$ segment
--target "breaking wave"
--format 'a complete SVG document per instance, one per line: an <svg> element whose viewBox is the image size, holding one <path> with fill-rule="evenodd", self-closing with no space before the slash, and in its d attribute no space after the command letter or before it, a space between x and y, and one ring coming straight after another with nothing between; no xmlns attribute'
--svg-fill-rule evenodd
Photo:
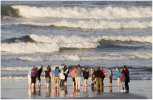
<svg viewBox="0 0 153 100"><path fill-rule="evenodd" d="M104 19L102 18L110 19L127 18L142 18L151 17L152 15L152 8L150 7L132 7L128 8L118 7L109 6L101 8L95 7L97 8L92 8L74 7L39 7L33 6L19 5L15 5L11 7L14 9L19 11L18 12L19 16L31 18L34 17L48 17L63 18L67 18L84 19Z"/></svg>
<svg viewBox="0 0 153 100"><path fill-rule="evenodd" d="M94 36L93 35L86 37L88 36L74 35L69 35L71 36L65 35L51 35L49 36L32 34L23 37L7 39L2 41L1 48L1 52L16 53L34 53L43 52L41 53L53 52L58 51L63 48L69 48L86 49L96 48L99 47L101 45L103 45L103 41L109 41L114 43L119 41L124 43L128 42L133 43L131 42L146 43L152 43L152 37L150 36L106 36L102 35ZM29 41L25 40L28 39Z"/></svg>

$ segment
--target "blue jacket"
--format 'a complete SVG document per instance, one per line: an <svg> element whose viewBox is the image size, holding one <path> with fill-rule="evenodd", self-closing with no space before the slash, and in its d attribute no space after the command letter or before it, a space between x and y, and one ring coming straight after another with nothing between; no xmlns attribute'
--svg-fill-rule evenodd
<svg viewBox="0 0 153 100"><path fill-rule="evenodd" d="M116 72L116 77L119 78L121 77L121 72L117 71L119 72Z"/></svg>

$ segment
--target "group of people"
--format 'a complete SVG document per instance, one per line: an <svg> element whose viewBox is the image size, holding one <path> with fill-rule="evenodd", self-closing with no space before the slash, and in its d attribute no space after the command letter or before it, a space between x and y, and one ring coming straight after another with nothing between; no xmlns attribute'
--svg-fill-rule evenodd
<svg viewBox="0 0 153 100"><path fill-rule="evenodd" d="M110 68L109 67L106 73L103 67L97 67L97 69L91 68L90 70L86 67L82 67L79 65L75 66L70 69L64 64L62 64L62 67L55 67L55 69L51 70L51 66L49 64L45 70L43 66L42 66L38 69L37 67L33 66L34 67L30 70L29 71L28 77L29 81L29 88L35 88L36 83L39 87L41 84L41 74L44 70L45 82L45 88L47 88L51 87L51 79L53 82L54 88L59 88L59 85L61 89L65 89L67 85L67 80L68 76L71 76L72 78L72 85L74 90L79 92L80 91L80 87L82 79L83 79L83 86L84 88L88 88L88 80L90 76L92 81L91 86L92 89L101 92L103 92L104 88L104 79L107 78L108 80L108 86L111 87L112 87L113 73L112 69ZM117 84L120 89L121 86L121 92L125 92L128 93L129 91L129 87L128 83L130 82L129 72L128 68L124 65L123 69L121 72L119 67L116 67L116 72Z"/></svg>

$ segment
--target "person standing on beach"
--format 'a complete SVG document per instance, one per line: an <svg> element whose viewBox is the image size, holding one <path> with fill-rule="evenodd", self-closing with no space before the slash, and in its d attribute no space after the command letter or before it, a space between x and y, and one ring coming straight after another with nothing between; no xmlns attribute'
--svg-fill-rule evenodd
<svg viewBox="0 0 153 100"><path fill-rule="evenodd" d="M35 88L36 79L37 75L37 71L35 66L34 65L31 71L31 81L32 85L31 83L33 89L34 88Z"/></svg>
<svg viewBox="0 0 153 100"><path fill-rule="evenodd" d="M42 68L39 68L37 72L38 72L37 77L38 82L38 86L40 86L41 82L41 78L40 78L43 68L43 66L40 67Z"/></svg>
<svg viewBox="0 0 153 100"><path fill-rule="evenodd" d="M88 86L88 84L89 72L86 67L85 69L84 67L83 75L84 81L84 85L83 83L84 88L87 88Z"/></svg>
<svg viewBox="0 0 153 100"><path fill-rule="evenodd" d="M91 78L92 82L91 85L92 91L94 88L95 83L96 85L95 76L95 69L93 68L91 68L90 73Z"/></svg>
<svg viewBox="0 0 153 100"><path fill-rule="evenodd" d="M76 78L75 76L76 84L76 91L79 92L80 90L80 85L82 77L81 79L81 73L82 71L79 65L78 65L76 69L75 68L76 74Z"/></svg>
<svg viewBox="0 0 153 100"><path fill-rule="evenodd" d="M50 70L51 70L48 66L44 72L45 72L45 87L48 88L49 88L50 84L50 83L51 77L50 79L51 75L50 77Z"/></svg>
<svg viewBox="0 0 153 100"><path fill-rule="evenodd" d="M54 71L54 88L58 88L59 82L59 74L60 72L59 67L56 67Z"/></svg>
<svg viewBox="0 0 153 100"><path fill-rule="evenodd" d="M29 68L28 69L28 87L31 88L31 70L33 69Z"/></svg>
<svg viewBox="0 0 153 100"><path fill-rule="evenodd" d="M72 83L73 89L75 89L76 82L75 80L76 74L76 70L75 72L76 68L74 66L71 71Z"/></svg>
<svg viewBox="0 0 153 100"><path fill-rule="evenodd" d="M63 72L63 69L61 67L59 75L60 81L60 87L64 88L62 87L64 87L65 76Z"/></svg>
<svg viewBox="0 0 153 100"><path fill-rule="evenodd" d="M64 81L65 87L67 85L67 81L69 70L65 64L63 64L63 69L65 77L65 83Z"/></svg>
<svg viewBox="0 0 153 100"><path fill-rule="evenodd" d="M128 84L130 81L129 71L127 67L124 65L122 72L123 74L124 72L125 78L125 85L126 93L129 93L129 85Z"/></svg>
<svg viewBox="0 0 153 100"><path fill-rule="evenodd" d="M50 71L50 85L52 81L52 75L53 77L51 66L49 65L47 66L49 73Z"/></svg>
<svg viewBox="0 0 153 100"><path fill-rule="evenodd" d="M117 83L118 91L120 91L120 79L121 75L120 68L118 67L116 67L116 73Z"/></svg>
<svg viewBox="0 0 153 100"><path fill-rule="evenodd" d="M121 85L121 92L126 92L125 87L125 82L126 78L125 80L125 74L122 72L120 79Z"/></svg>
<svg viewBox="0 0 153 100"><path fill-rule="evenodd" d="M100 69L100 67L98 67L96 73L95 71L96 79L96 89L97 93L98 91L103 92L102 79L102 73ZM100 87L99 88L99 86L100 86Z"/></svg>
<svg viewBox="0 0 153 100"><path fill-rule="evenodd" d="M103 67L100 67L100 68L102 72L102 86L104 87L104 81L103 83L105 76L105 71ZM104 89L105 88L103 88L103 89Z"/></svg>
<svg viewBox="0 0 153 100"><path fill-rule="evenodd" d="M108 79L109 87L112 87L112 83L113 73L111 68L109 68L108 71Z"/></svg>

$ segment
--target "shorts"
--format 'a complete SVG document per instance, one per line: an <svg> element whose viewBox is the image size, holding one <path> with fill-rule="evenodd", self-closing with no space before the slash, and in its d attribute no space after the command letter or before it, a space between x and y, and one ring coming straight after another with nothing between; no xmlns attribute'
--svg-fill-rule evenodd
<svg viewBox="0 0 153 100"><path fill-rule="evenodd" d="M77 81L81 81L82 80L81 77L76 77L75 80Z"/></svg>
<svg viewBox="0 0 153 100"><path fill-rule="evenodd" d="M45 77L45 79L46 83L50 83L50 77Z"/></svg>
<svg viewBox="0 0 153 100"><path fill-rule="evenodd" d="M56 77L54 79L54 84L58 84L59 83L59 79L60 78Z"/></svg>
<svg viewBox="0 0 153 100"><path fill-rule="evenodd" d="M36 83L36 77L31 77L31 83Z"/></svg>
<svg viewBox="0 0 153 100"><path fill-rule="evenodd" d="M72 77L72 80L75 84L75 78Z"/></svg>

